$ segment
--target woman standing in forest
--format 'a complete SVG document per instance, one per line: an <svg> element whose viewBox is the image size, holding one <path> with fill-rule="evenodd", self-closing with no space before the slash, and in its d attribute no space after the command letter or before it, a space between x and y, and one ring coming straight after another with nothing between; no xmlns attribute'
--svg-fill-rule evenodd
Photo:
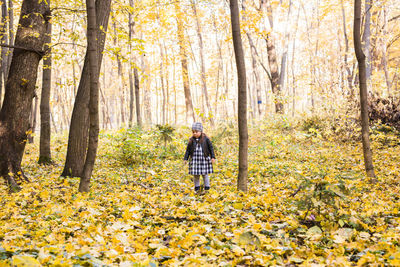
<svg viewBox="0 0 400 267"><path fill-rule="evenodd" d="M203 177L204 183L204 189L209 191L210 187L210 183L209 174L213 173L213 164L216 160L212 143L210 139L203 132L203 125L199 122L195 122L192 126L192 131L193 135L189 140L184 158L185 162L189 161L189 174L194 175L194 180L195 190L197 193L200 189L200 175L204 176Z"/></svg>

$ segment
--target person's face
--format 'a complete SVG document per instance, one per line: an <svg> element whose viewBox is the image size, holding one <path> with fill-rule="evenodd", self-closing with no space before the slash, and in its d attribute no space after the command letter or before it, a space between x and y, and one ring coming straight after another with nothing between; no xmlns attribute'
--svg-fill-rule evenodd
<svg viewBox="0 0 400 267"><path fill-rule="evenodd" d="M192 130L193 136L193 137L198 138L201 136L201 132L196 130Z"/></svg>

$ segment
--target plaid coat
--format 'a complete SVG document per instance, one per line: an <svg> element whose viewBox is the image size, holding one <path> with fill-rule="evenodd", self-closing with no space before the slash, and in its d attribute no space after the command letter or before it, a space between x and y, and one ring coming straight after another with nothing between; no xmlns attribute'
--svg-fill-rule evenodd
<svg viewBox="0 0 400 267"><path fill-rule="evenodd" d="M189 174L196 175L203 175L213 173L213 168L211 160L213 157L215 160L215 156L212 144L208 137L204 135L201 143L199 139L191 138L187 147L184 159L186 160L190 159L189 164Z"/></svg>
<svg viewBox="0 0 400 267"><path fill-rule="evenodd" d="M210 156L206 157L205 157L201 146L197 139L196 145L192 156L190 161L189 162L189 174L196 175L203 175L213 173L213 168Z"/></svg>
<svg viewBox="0 0 400 267"><path fill-rule="evenodd" d="M210 139L204 134L202 134L202 138L203 138L202 142L200 142L203 153L205 157L210 157L215 159L216 158L214 152L213 146ZM193 157L194 152L195 150L196 144L198 141L196 143L196 139L193 137L192 136L189 140L186 150L185 157L184 155L184 160L189 160L189 158Z"/></svg>

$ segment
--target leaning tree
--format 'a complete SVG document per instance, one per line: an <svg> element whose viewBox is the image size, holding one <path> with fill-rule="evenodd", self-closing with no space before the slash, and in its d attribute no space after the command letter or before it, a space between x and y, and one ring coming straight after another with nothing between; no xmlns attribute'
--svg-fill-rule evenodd
<svg viewBox="0 0 400 267"><path fill-rule="evenodd" d="M26 143L30 130L30 116L33 99L35 95L35 88L39 63L42 58L44 53L43 49L45 42L45 36L50 17L50 9L47 1L27 0L23 0L19 22L17 30L12 59L8 76L5 88L5 93L3 105L0 112L0 176L6 179L9 185L11 190L18 190L20 182L28 181L21 168L21 163Z"/></svg>

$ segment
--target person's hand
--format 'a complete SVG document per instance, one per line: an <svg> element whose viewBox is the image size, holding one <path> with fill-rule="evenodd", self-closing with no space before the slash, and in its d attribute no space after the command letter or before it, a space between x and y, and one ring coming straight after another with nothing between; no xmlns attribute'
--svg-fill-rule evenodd
<svg viewBox="0 0 400 267"><path fill-rule="evenodd" d="M216 161L216 159L212 158L211 161L213 165Z"/></svg>

